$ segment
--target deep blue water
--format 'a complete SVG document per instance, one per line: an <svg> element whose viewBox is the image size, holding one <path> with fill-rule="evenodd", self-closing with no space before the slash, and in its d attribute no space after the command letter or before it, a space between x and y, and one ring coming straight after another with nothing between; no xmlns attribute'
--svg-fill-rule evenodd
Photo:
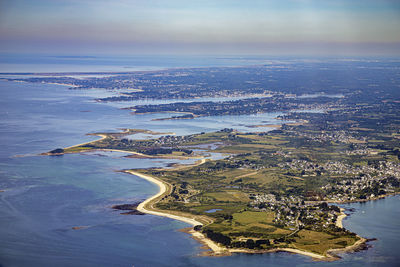
<svg viewBox="0 0 400 267"><path fill-rule="evenodd" d="M165 114L157 114L133 116L111 104L96 103L91 99L105 92L99 91L72 91L62 86L5 82L0 80L0 191L0 224L0 266L240 266L397 266L400 259L397 244L400 239L400 214L398 196L372 202L345 205L356 210L343 221L345 226L365 237L376 237L377 241L371 242L372 248L366 251L344 255L342 260L330 263L314 262L307 257L285 253L258 255L236 255L229 257L198 257L200 245L186 234L177 230L188 225L170 219L154 216L124 216L110 209L110 205L140 201L157 192L157 187L137 177L114 171L119 169L164 166L175 160L143 159L127 159L120 153L90 153L83 155L66 155L57 157L34 156L38 153L91 140L96 137L84 135L89 132L114 131L118 128L140 128L158 131L172 131L181 134L218 130L224 126L248 130L245 125L269 121L276 124L274 117L278 114L262 114L250 116L235 116L200 118L182 121L150 121L155 117L165 117ZM77 226L84 226L82 230L71 230ZM15 157L28 154L32 156Z"/></svg>

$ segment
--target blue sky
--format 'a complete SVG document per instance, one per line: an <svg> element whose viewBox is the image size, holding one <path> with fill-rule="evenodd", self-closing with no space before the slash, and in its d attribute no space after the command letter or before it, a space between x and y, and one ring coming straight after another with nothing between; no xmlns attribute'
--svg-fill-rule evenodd
<svg viewBox="0 0 400 267"><path fill-rule="evenodd" d="M25 53L106 54L256 54L279 55L400 55L400 1L396 0L249 0L205 0L201 1L179 0L43 0L0 0L0 52Z"/></svg>

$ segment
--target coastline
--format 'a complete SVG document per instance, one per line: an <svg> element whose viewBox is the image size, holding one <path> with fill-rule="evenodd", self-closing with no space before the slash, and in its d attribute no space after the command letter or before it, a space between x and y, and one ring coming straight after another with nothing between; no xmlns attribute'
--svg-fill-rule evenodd
<svg viewBox="0 0 400 267"><path fill-rule="evenodd" d="M95 136L99 136L100 138L96 140L91 141L79 144L64 148L64 150L67 149L69 149L85 145L95 142L103 140L107 138L107 135L103 134L87 134L90 135Z"/></svg>
<svg viewBox="0 0 400 267"><path fill-rule="evenodd" d="M344 218L348 216L344 213L345 209L344 208L340 208L341 213L340 214L337 218L336 222L336 226L342 228L343 228L343 224L342 223Z"/></svg>
<svg viewBox="0 0 400 267"><path fill-rule="evenodd" d="M328 257L332 258L333 259L340 259L340 256L336 255L339 253L347 253L356 252L365 248L366 247L366 243L368 240L364 238L357 235L358 238L361 238L353 244L344 248L332 249L328 250L327 253Z"/></svg>
<svg viewBox="0 0 400 267"><path fill-rule="evenodd" d="M326 255L323 255L294 248L276 248L265 250L234 249L230 249L222 246L213 241L200 232L194 230L192 227L181 230L184 232L190 234L192 238L203 244L205 249L209 249L212 251L205 251L200 255L207 256L228 256L234 253L260 254L264 253L285 252L298 254L310 257L314 260L321 261L334 261L341 258L336 253L352 252L356 251L364 246L367 241L367 239L357 236L360 239L353 244L344 248L336 249L331 249L327 251ZM137 176L157 185L159 189L158 193L150 197L138 205L137 210L144 213L159 216L165 217L181 221L189 224L193 226L200 225L205 225L197 219L195 215L191 218L179 215L158 211L152 206L170 190L170 186L168 183L154 177L131 170L124 170L123 172ZM343 228L342 221L347 215L344 214L342 209L342 214L338 216L337 226L338 225Z"/></svg>
<svg viewBox="0 0 400 267"><path fill-rule="evenodd" d="M93 143L94 142L100 141L105 139L106 137L107 139L107 135L98 133L100 134L86 134L88 135L97 136L101 137L99 139L87 142L82 143L75 145L63 148L64 150L68 149L72 149L78 147ZM47 152L41 153L38 155L47 156L56 156L60 155L78 153L76 152L65 152L65 151L61 153L53 153ZM90 149L85 150L88 151L92 149Z"/></svg>
<svg viewBox="0 0 400 267"><path fill-rule="evenodd" d="M104 151L119 152L123 153L132 154L131 156L126 156L129 157L133 157L148 158L163 159L161 158L170 159L180 159L184 160L191 159L202 159L205 157L199 156L195 156L191 157L187 156L171 155L147 155L142 153L131 151L122 150L116 149L100 149L94 148L96 149L89 149L85 151L80 151L82 152L95 151ZM75 152L70 152L73 153L77 153Z"/></svg>
<svg viewBox="0 0 400 267"><path fill-rule="evenodd" d="M343 204L360 203L365 202L378 200L386 198L386 197L398 195L400 194L400 192L390 192L392 193L387 193L382 195L376 196L372 198L366 199L358 199L341 201L333 200L326 200L325 202L329 203L338 204Z"/></svg>
<svg viewBox="0 0 400 267"><path fill-rule="evenodd" d="M137 210L144 213L159 216L165 217L181 221L189 224L193 226L188 229L191 229L183 232L191 234L193 238L201 243L211 250L213 255L230 255L228 249L221 246L210 239L200 232L194 230L193 227L197 225L203 226L204 224L194 218L190 218L164 212L157 211L153 206L157 201L160 198L169 190L170 186L169 184L154 177L150 176L130 170L124 170L123 172L131 174L137 176L157 185L159 189L158 193L150 197L138 205Z"/></svg>
<svg viewBox="0 0 400 267"><path fill-rule="evenodd" d="M204 224L198 221L193 218L189 218L168 213L156 211L153 206L159 198L163 196L168 190L169 192L170 185L156 178L130 170L126 170L125 173L133 174L133 175L137 176L157 185L159 189L158 193L154 195L147 199L143 202L138 205L137 210L144 213L160 216L166 217L177 220L182 221L189 224L193 226L200 225Z"/></svg>
<svg viewBox="0 0 400 267"><path fill-rule="evenodd" d="M163 159L161 158L170 159L179 159L183 160L192 159L204 159L204 157L202 156L191 156L169 155L147 155L142 153L131 151L117 149L95 148L90 148L79 151L65 151L61 153L53 153L47 152L41 153L38 155L49 156L55 156L67 154L72 154L85 152L98 151L111 151L124 153L131 154L131 156L126 156L129 157L150 158ZM101 133L97 133L95 134L89 134L87 135L99 136L100 138L96 140L91 141L63 148L64 150L77 148L86 145L106 139L109 135ZM124 132L120 134L125 134Z"/></svg>
<svg viewBox="0 0 400 267"><path fill-rule="evenodd" d="M234 253L260 254L263 253L282 252L295 253L310 257L314 260L323 261L333 261L341 258L336 253L353 252L363 248L367 240L359 236L356 236L360 239L351 245L343 248L327 250L325 255L315 253L294 248L277 248L258 250L228 248L221 245L208 238L202 233L193 229L194 226L213 223L211 219L205 216L188 214L179 212L160 210L156 209L153 205L157 203L161 198L168 194L171 190L172 186L166 182L152 176L140 173L133 170L122 170L122 172L137 176L157 185L159 189L158 193L150 197L138 205L137 210L144 213L168 218L184 222L193 226L188 230L183 230L204 246L208 251L204 251L201 255L208 256L228 256ZM202 160L194 165L199 165L207 161L204 157L167 156L159 155L155 156L151 155L146 155L138 152L114 149L89 149L79 152L69 152L59 153L59 155L71 153L77 153L93 151L113 151L131 154L133 155L128 157L159 158L190 159L198 158ZM93 135L100 136L100 139L72 146L64 149L69 149L77 147L107 138L107 134L98 133ZM345 209L341 208L341 212L337 218L336 225L338 227L343 228L342 221L347 216L344 212ZM395 194L388 194L377 197L375 199L383 198L389 195L396 195ZM58 155L49 153L41 153L41 155ZM345 203L334 201L326 201L330 203ZM373 199L362 200L364 201L375 200ZM180 168L184 168L189 166L181 166ZM358 202L358 200L346 202Z"/></svg>

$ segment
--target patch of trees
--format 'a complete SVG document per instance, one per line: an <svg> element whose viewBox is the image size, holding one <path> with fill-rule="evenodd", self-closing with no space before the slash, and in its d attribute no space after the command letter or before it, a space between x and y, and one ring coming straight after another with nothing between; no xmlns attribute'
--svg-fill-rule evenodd
<svg viewBox="0 0 400 267"><path fill-rule="evenodd" d="M171 148L150 148L148 149L142 149L138 150L138 152L143 154L150 155L167 154L171 154L174 152L182 152L188 155L192 154L193 151L189 149Z"/></svg>
<svg viewBox="0 0 400 267"><path fill-rule="evenodd" d="M266 240L262 239L254 241L253 239L248 239L245 241L236 241L231 243L231 247L236 248L241 248L256 249L260 249L262 245L269 246L270 244L269 240Z"/></svg>
<svg viewBox="0 0 400 267"><path fill-rule="evenodd" d="M335 211L336 212L340 212L340 208L339 207L335 205L331 205L330 208L330 209Z"/></svg>
<svg viewBox="0 0 400 267"><path fill-rule="evenodd" d="M201 231L203 226L201 225L196 225L192 228L196 231Z"/></svg>
<svg viewBox="0 0 400 267"><path fill-rule="evenodd" d="M52 150L48 153L55 154L59 154L64 153L64 149L60 148L59 148Z"/></svg>
<svg viewBox="0 0 400 267"><path fill-rule="evenodd" d="M156 207L161 209L168 210L175 210L187 212L191 212L193 213L189 208L182 203L181 202L177 202L173 201L175 202L158 202L156 205Z"/></svg>
<svg viewBox="0 0 400 267"><path fill-rule="evenodd" d="M213 216L214 218L221 219L221 221L224 220L232 220L233 218L234 217L230 214L222 213L210 213L209 216Z"/></svg>
<svg viewBox="0 0 400 267"><path fill-rule="evenodd" d="M191 114L185 114L187 115L177 116L172 116L171 119L192 119L195 117Z"/></svg>
<svg viewBox="0 0 400 267"><path fill-rule="evenodd" d="M227 236L217 232L212 231L214 230L208 229L204 229L203 232L208 238L218 243L222 244L226 246L230 246L231 242L231 238Z"/></svg>
<svg viewBox="0 0 400 267"><path fill-rule="evenodd" d="M389 177L385 179L381 181L383 182L381 183L385 184L389 183L390 184L394 187L398 187L400 186L400 182L399 181L396 177L392 176Z"/></svg>

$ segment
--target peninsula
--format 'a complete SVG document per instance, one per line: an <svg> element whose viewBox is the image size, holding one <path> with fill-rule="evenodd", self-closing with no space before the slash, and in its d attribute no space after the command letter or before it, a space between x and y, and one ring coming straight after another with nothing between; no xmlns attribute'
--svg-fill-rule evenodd
<svg viewBox="0 0 400 267"><path fill-rule="evenodd" d="M367 240L343 228L342 223L345 213L335 204L372 200L400 192L400 181L399 122L396 116L398 105L385 102L386 109L381 106L349 107L318 113L289 113L281 118L283 122L296 120L302 123L283 123L279 129L266 132L241 132L227 128L214 132L193 134L185 136L165 135L144 140L128 139L124 133L143 130L125 130L120 133L97 133L102 139L68 148L51 151L46 155L81 152L91 150L117 150L148 157L201 158L203 153L224 153L226 157L219 160L202 160L196 164L175 168L122 170L158 184L160 192L139 205L137 209L141 212L181 220L193 226L189 233L212 249L209 255L227 255L238 252L257 253L276 251L296 252L321 260L338 259L337 253L361 249ZM198 151L200 144L204 149Z"/></svg>
<svg viewBox="0 0 400 267"><path fill-rule="evenodd" d="M146 130L128 129L113 133L89 133L101 139L65 148L57 148L43 155L59 155L97 150L127 152L128 157L186 159L199 160L193 165L175 167L122 170L156 183L161 188L159 193L137 206L138 211L182 220L194 226L189 232L212 249L212 254L224 255L235 252L259 253L282 250L307 254L314 258L330 260L337 257L337 253L362 247L366 240L344 228L342 222L345 215L338 204L349 202L368 201L396 194L400 191L400 91L387 77L398 74L395 68L374 68L374 83L370 78L370 73L362 68L353 68L357 83L352 79L337 80L337 77L346 76L348 69L340 67L327 71L318 68L319 76L327 78L323 85L309 83L309 73L299 65L283 64L277 70L264 66L177 69L147 72L120 73L105 77L79 79L71 77L43 77L7 79L17 81L71 84L73 90L99 88L116 91L118 95L96 100L100 102L127 101L138 101L126 107L135 116L148 113L169 114L164 118L156 118L153 122L168 120L198 120L202 117L248 115L269 112L281 112L276 118L281 123L252 125L246 122L249 132L226 128L180 136L170 133L154 133ZM211 152L226 156L215 161L207 156ZM146 134L147 138L135 138L135 134ZM140 102L147 99L155 99L164 101Z"/></svg>

